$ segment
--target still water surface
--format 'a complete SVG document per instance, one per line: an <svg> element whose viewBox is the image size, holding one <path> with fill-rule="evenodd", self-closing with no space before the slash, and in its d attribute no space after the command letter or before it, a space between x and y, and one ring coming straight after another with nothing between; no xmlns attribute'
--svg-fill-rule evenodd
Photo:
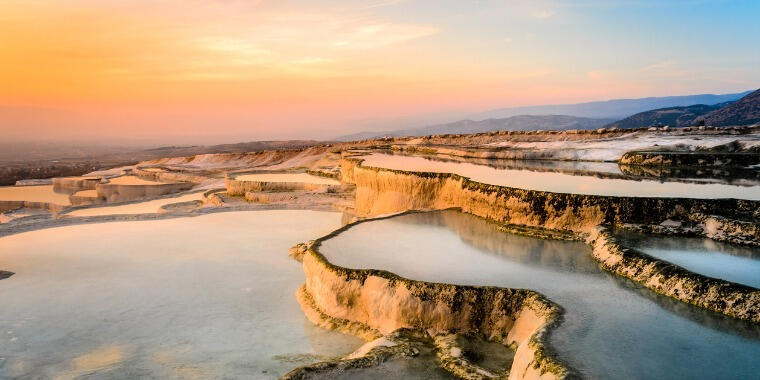
<svg viewBox="0 0 760 380"><path fill-rule="evenodd" d="M32 186L0 186L0 201L21 201L40 202L51 203L66 206L71 204L67 193L55 191L53 185L36 185Z"/></svg>
<svg viewBox="0 0 760 380"><path fill-rule="evenodd" d="M165 197L148 201L136 202L120 205L96 207L91 207L74 210L65 214L66 216L77 217L134 214L157 213L162 206L177 203L203 200L203 192L192 193L169 197Z"/></svg>
<svg viewBox="0 0 760 380"><path fill-rule="evenodd" d="M565 308L565 320L551 336L551 344L564 360L590 378L621 379L716 378L757 378L760 368L760 327L710 312L658 295L639 285L601 270L590 254L590 248L583 243L545 240L502 233L482 219L452 211L410 214L359 224L324 242L319 250L332 262L343 267L384 269L411 279L459 284L526 288L538 291Z"/></svg>
<svg viewBox="0 0 760 380"><path fill-rule="evenodd" d="M566 193L613 196L656 197L713 198L730 198L760 200L760 185L743 186L717 183L665 182L653 180L643 180L612 178L601 178L590 175L576 175L558 172L543 172L539 171L501 168L467 162L460 162L435 160L422 156L396 155L380 153L372 153L358 158L364 159L363 165L367 166L400 170L445 173L454 173L482 183L532 190Z"/></svg>
<svg viewBox="0 0 760 380"><path fill-rule="evenodd" d="M340 226L341 213L287 210L219 213L190 218L78 225L34 231L0 238L0 268L17 274L0 282L0 378L61 378L90 377L102 379L142 378L277 378L296 366L350 353L362 343L358 339L316 327L306 320L293 295L304 279L300 265L288 257L288 248L295 244L324 234Z"/></svg>

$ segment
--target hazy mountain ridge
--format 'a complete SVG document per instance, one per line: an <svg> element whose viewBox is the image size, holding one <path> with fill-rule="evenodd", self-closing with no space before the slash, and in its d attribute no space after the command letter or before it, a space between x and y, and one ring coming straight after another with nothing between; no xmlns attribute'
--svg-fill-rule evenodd
<svg viewBox="0 0 760 380"><path fill-rule="evenodd" d="M742 125L747 125L760 122L760 89L747 95L741 99L731 104L711 112L705 115L700 119L704 120L706 125L719 126Z"/></svg>
<svg viewBox="0 0 760 380"><path fill-rule="evenodd" d="M699 117L726 106L734 102L726 102L713 105L698 104L689 106L673 107L663 108L642 112L620 120L610 124L606 127L628 128L632 128L654 126L666 126L681 127L692 126L696 124Z"/></svg>
<svg viewBox="0 0 760 380"><path fill-rule="evenodd" d="M746 91L741 93L724 94L718 95L712 94L660 97L652 97L636 99L619 99L571 104L519 107L497 109L474 114L467 119L448 123L437 124L416 128L381 131L365 131L338 137L334 140L343 141L361 140L387 136L391 137L404 136L418 136L434 134L459 133L474 133L498 130L552 129L592 129L605 126L616 120L620 120L639 113L676 107L691 107L695 105L706 105L733 102L753 92ZM688 112L700 112L696 108ZM688 117L684 117L685 124ZM574 122L569 118L575 118Z"/></svg>
<svg viewBox="0 0 760 380"><path fill-rule="evenodd" d="M479 120L462 120L449 123L432 125L419 128L380 132L365 132L337 137L337 141L350 141L381 137L420 136L439 134L466 134L503 130L570 129L594 129L604 126L614 119L601 119L577 117L565 115L519 115L506 118Z"/></svg>
<svg viewBox="0 0 760 380"><path fill-rule="evenodd" d="M630 128L654 126L664 126L683 127L696 125L704 122L705 125L718 126L749 125L760 121L760 90L756 90L736 101L729 101L712 105L698 104L687 106L661 108L638 113L610 124L606 127Z"/></svg>
<svg viewBox="0 0 760 380"><path fill-rule="evenodd" d="M717 104L737 100L753 92L751 90L746 92L719 95L711 94L688 95L684 96L652 97L632 99L618 99L571 104L550 105L504 108L487 111L473 115L472 119L500 118L518 115L541 115L552 114L594 118L606 118L621 119L640 112L663 108L694 105L699 104Z"/></svg>

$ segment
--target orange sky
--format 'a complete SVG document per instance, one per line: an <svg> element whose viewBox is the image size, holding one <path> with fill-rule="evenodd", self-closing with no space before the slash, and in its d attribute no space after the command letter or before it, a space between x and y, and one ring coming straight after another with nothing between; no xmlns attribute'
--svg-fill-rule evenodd
<svg viewBox="0 0 760 380"><path fill-rule="evenodd" d="M437 6L435 2L387 1L291 1L193 0L135 1L75 0L67 1L7 0L0 3L0 124L7 139L129 137L150 139L211 140L230 141L255 138L326 137L366 129L394 129L496 107L585 101L614 97L738 91L753 88L745 67L714 67L703 61L691 68L658 52L634 62L613 64L589 58L560 56L565 28L584 28L583 13L558 1L516 1L508 7L498 6L504 17L494 18L488 1L476 2L465 10ZM699 82L690 79L698 75L718 78ZM755 62L755 54L744 59L748 65Z"/></svg>

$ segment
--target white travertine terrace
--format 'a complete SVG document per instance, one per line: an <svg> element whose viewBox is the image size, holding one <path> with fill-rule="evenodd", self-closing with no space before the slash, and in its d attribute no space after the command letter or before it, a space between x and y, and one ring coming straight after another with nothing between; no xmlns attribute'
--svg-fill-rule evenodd
<svg viewBox="0 0 760 380"><path fill-rule="evenodd" d="M275 173L273 174L261 173L255 174L247 174L236 176L235 179L239 181L270 182L283 182L304 183L326 185L340 185L340 182L334 179L316 176L306 173Z"/></svg>
<svg viewBox="0 0 760 380"><path fill-rule="evenodd" d="M94 207L73 210L64 214L66 217L85 217L94 216L115 215L136 214L155 213L160 211L160 208L169 204L202 200L203 196L203 192L193 192L195 193L186 194L140 202L135 202L127 204L110 206Z"/></svg>
<svg viewBox="0 0 760 380"><path fill-rule="evenodd" d="M151 180L147 180L139 177L133 176L123 176L109 179L107 183L121 185L153 185L166 184L166 182L157 181Z"/></svg>

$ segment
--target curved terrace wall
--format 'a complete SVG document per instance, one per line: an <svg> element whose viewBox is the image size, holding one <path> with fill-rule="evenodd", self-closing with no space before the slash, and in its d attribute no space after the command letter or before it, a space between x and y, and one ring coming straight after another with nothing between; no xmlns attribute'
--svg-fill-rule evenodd
<svg viewBox="0 0 760 380"><path fill-rule="evenodd" d="M303 289L308 295L311 305L303 305L303 296L299 298L304 308L318 308L313 314L307 311L306 315L323 314L335 319L358 323L382 334L387 334L402 328L420 329L432 335L454 333L477 333L490 340L517 345L517 350L510 372L510 379L556 379L576 377L574 373L550 354L545 342L549 329L558 322L561 315L561 308L532 290L489 287L461 286L409 280L386 271L348 269L331 264L317 249L321 241L352 226L348 225L322 239L315 241L303 254L302 259L306 282Z"/></svg>
<svg viewBox="0 0 760 380"><path fill-rule="evenodd" d="M109 202L120 202L164 195L189 190L193 187L193 183L184 182L179 183L166 183L146 185L131 185L107 183L97 184L96 189L100 197L104 198Z"/></svg>
<svg viewBox="0 0 760 380"><path fill-rule="evenodd" d="M760 202L731 199L708 199L623 197L554 193L483 184L455 174L416 172L364 167L359 158L344 158L342 162L342 179L356 184L356 213L367 216L413 210L455 208L506 225L521 225L566 231L587 236L594 247L594 257L608 270L638 282L652 290L692 304L739 318L760 323L760 290L700 275L658 259L614 243L608 235L599 233L599 226L652 225L657 226L666 221L678 220L703 223L700 233L709 237L736 242L754 244L760 243L760 229L756 223Z"/></svg>
<svg viewBox="0 0 760 380"><path fill-rule="evenodd" d="M58 213L62 211L68 207L66 206L48 202L19 201L4 201L0 200L0 212L5 212L10 211L21 208L29 208L46 210L54 213Z"/></svg>
<svg viewBox="0 0 760 380"><path fill-rule="evenodd" d="M754 220L760 208L760 201L733 199L709 199L626 197L557 193L520 189L480 183L456 174L444 173L414 172L361 166L361 159L348 157L341 160L342 180L356 185L356 209L360 215L374 215L416 209L460 208L466 212L505 224L518 224L546 228L589 233L598 225L613 225L636 224L656 225L668 220L679 220L690 222L708 215L714 215L732 220ZM760 235L752 237L760 242Z"/></svg>
<svg viewBox="0 0 760 380"><path fill-rule="evenodd" d="M745 167L760 164L760 153L740 152L725 153L723 152L680 152L658 151L632 151L624 154L619 161L620 164L627 165L654 166L695 166L699 167L710 166L734 166Z"/></svg>
<svg viewBox="0 0 760 380"><path fill-rule="evenodd" d="M86 205L106 203L106 200L97 195L97 192L95 196L85 195L78 195L76 193L69 196L70 202L73 206Z"/></svg>
<svg viewBox="0 0 760 380"><path fill-rule="evenodd" d="M101 182L101 178L89 177L57 177L52 179L53 188L70 189L95 189L96 185Z"/></svg>
<svg viewBox="0 0 760 380"><path fill-rule="evenodd" d="M225 179L225 185L228 195L239 196L243 196L249 192L271 191L272 192L295 191L320 191L335 192L345 190L346 186L342 185L332 185L298 182L251 181L249 180L239 180L235 178L240 175L251 174L285 174L300 173L290 170L260 170L254 171L237 172L233 174L229 174Z"/></svg>
<svg viewBox="0 0 760 380"><path fill-rule="evenodd" d="M676 265L655 258L637 250L628 248L619 243L605 228L601 227L589 236L588 242L593 246L592 254L601 264L604 269L641 283L651 290L691 304L744 320L760 323L760 290L747 286L694 273Z"/></svg>
<svg viewBox="0 0 760 380"><path fill-rule="evenodd" d="M165 171L161 172L146 170L142 168L132 168L132 174L144 178L146 178L157 181L170 182L190 182L195 184L199 184L209 179L209 178L200 175L178 172Z"/></svg>

